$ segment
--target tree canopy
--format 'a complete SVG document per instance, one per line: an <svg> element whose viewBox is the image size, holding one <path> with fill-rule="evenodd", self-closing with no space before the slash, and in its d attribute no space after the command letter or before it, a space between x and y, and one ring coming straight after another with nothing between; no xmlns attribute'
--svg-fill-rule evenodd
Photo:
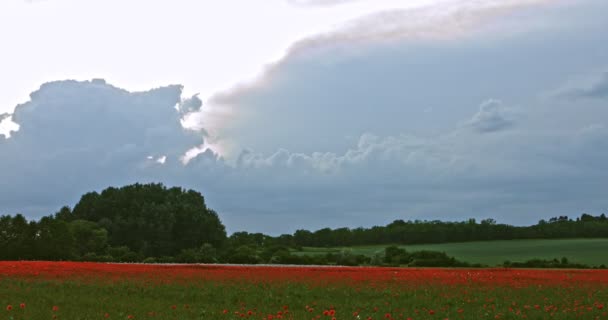
<svg viewBox="0 0 608 320"><path fill-rule="evenodd" d="M136 184L118 188L110 187L100 193L92 192L84 194L72 210L68 207L61 208L55 215L45 217L38 222L34 221L27 222L22 215L0 217L0 243L9 249L0 258L21 259L33 256L49 259L66 259L91 255L100 255L105 253L108 246L116 248L125 247L132 253L145 257L177 256L184 249L200 248L204 243L218 248L226 239L226 231L216 212L207 207L203 197L199 192L177 188L167 188L161 184Z"/></svg>

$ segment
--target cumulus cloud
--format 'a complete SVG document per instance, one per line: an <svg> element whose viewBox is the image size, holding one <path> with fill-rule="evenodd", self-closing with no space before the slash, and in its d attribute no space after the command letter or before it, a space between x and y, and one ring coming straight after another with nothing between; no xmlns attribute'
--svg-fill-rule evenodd
<svg viewBox="0 0 608 320"><path fill-rule="evenodd" d="M16 107L12 119L21 126L10 138L0 143L0 197L0 202L11 208L20 209L27 206L56 204L54 199L59 192L64 201L87 189L120 181L136 181L142 179L141 171L151 166L179 162L179 157L191 147L202 143L203 139L201 135L183 128L180 123L181 115L173 107L181 101L182 87L177 85L159 88L144 92L129 92L110 85L101 80L84 81L61 81L46 83L30 95L30 101ZM147 158L150 154L156 160L151 165Z"/></svg>
<svg viewBox="0 0 608 320"><path fill-rule="evenodd" d="M503 105L502 101L493 99L489 99L481 104L478 111L467 124L479 132L483 133L499 131L510 127L515 123L511 115L512 113L510 109Z"/></svg>
<svg viewBox="0 0 608 320"><path fill-rule="evenodd" d="M603 145L608 134L603 123L556 132L548 128L514 128L511 136L491 135L487 138L457 128L435 136L362 134L344 151L312 152L294 152L282 149L272 152L243 151L234 163L226 162L209 148L199 150L186 165L178 158L203 139L180 126L181 114L173 107L183 101L180 86L165 87L143 92L129 92L99 81L87 82L63 81L46 84L31 95L31 100L16 109L15 118L23 127L10 138L0 143L0 201L3 212L23 212L31 216L51 213L62 205L74 203L83 192L129 183L155 181L197 189L204 193L210 206L218 210L231 231L242 229L275 233L291 232L300 227L349 226L379 224L398 218L452 218L505 215L501 221L512 222L520 221L512 212L535 212L543 217L548 209L540 210L542 204L552 203L551 213L577 210L575 203L585 202L588 208L598 208L600 195L588 190L600 190L606 174L602 169L608 158ZM491 100L482 105L475 118L495 124L492 115L502 108L498 102ZM572 191L581 187L589 192ZM588 163L583 171L580 163ZM269 219L278 223L267 224Z"/></svg>
<svg viewBox="0 0 608 320"><path fill-rule="evenodd" d="M549 28L505 38L467 37L452 42L416 41L357 47L357 54L342 55L323 50L312 56L295 55L273 70L263 86L253 86L220 102L234 112L223 120L224 129L210 139L205 126L196 126L195 120L205 119L210 102L203 104L199 96L183 97L182 86L169 86L142 92L129 92L101 81L62 81L45 84L16 109L13 119L22 126L10 139L0 139L0 212L5 213L23 212L31 217L52 213L64 204L74 204L82 193L128 183L157 181L202 191L209 205L217 210L230 231L292 232L296 229L383 224L395 219L457 219L493 217L502 222L524 224L554 215L604 211L608 156L608 110L600 99L542 100L537 97L578 72L598 69L608 48L602 41L608 23L602 10L576 10L569 8L563 14L541 11L542 18L563 22L573 16L584 16L584 23L568 25L568 32ZM239 144L232 158L219 156L213 147L224 139L230 139ZM594 51L600 54L582 57L575 54ZM488 97L496 97L508 102L503 104ZM518 15L517 23L529 21Z"/></svg>
<svg viewBox="0 0 608 320"><path fill-rule="evenodd" d="M183 113L189 113L196 112L200 111L203 104L202 100L200 99L199 94L196 94L191 97L186 99L182 99L182 101L178 104L177 109L177 110Z"/></svg>

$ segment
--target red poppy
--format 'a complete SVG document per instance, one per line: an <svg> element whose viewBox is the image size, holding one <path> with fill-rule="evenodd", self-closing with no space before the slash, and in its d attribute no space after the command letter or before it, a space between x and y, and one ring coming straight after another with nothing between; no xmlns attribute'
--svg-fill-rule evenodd
<svg viewBox="0 0 608 320"><path fill-rule="evenodd" d="M6 309L7 311L11 311L13 307L11 306L13 305L7 305Z"/></svg>
<svg viewBox="0 0 608 320"><path fill-rule="evenodd" d="M26 306L26 304L24 303L22 303L18 306L22 309L24 309Z"/></svg>

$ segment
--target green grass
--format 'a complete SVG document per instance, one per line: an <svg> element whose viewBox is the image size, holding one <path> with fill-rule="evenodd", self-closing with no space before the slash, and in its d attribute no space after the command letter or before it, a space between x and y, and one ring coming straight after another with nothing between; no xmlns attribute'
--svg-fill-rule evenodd
<svg viewBox="0 0 608 320"><path fill-rule="evenodd" d="M333 319L325 314L326 310L334 310L336 319L457 319L464 320L499 319L607 319L606 311L597 304L608 300L608 294L600 285L596 288L571 288L558 290L554 288L533 286L525 288L469 286L453 286L430 285L413 288L397 284L379 287L326 286L313 288L303 284L292 283L265 285L246 283L209 283L197 286L170 284L151 286L126 280L120 283L108 284L74 281L58 282L9 278L0 280L0 319L21 320L59 319L72 320L107 319L244 319L278 319L279 311L284 319L298 320L313 319ZM19 303L26 303L24 308L19 307ZM7 309L8 304L12 306L12 310Z"/></svg>
<svg viewBox="0 0 608 320"><path fill-rule="evenodd" d="M399 246L409 251L429 250L442 251L460 260L472 263L480 263L492 266L501 264L506 260L521 262L534 258L547 259L566 257L572 262L582 263L592 266L597 266L603 264L608 265L608 239L559 239L555 240L513 240L454 243ZM373 255L377 253L383 254L386 245L379 246L366 246L349 248L356 254ZM345 248L314 248L306 247L301 251L293 252L300 255L306 254L313 255L340 251Z"/></svg>

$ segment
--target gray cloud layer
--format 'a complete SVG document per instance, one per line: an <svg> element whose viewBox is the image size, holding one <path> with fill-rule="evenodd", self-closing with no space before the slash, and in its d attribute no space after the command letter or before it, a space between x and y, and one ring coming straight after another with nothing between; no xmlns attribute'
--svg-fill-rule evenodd
<svg viewBox="0 0 608 320"><path fill-rule="evenodd" d="M604 72L598 81L597 81L587 88L582 88L572 89L566 92L563 96L574 98L595 98L599 99L608 98L608 72Z"/></svg>
<svg viewBox="0 0 608 320"><path fill-rule="evenodd" d="M213 97L211 103L229 103L236 97L250 90L257 90L258 86L263 86L267 79L274 77L275 73L291 61L301 55L309 54L318 50L347 46L346 50L353 49L348 45L353 45L369 43L379 43L401 39L449 38L469 33L487 21L517 9L551 2L551 0L468 0L448 3L444 3L413 9L402 9L379 12L358 18L332 31L300 40L291 46L283 59L267 67L266 72L255 83L237 86L226 92L220 93ZM353 0L315 0L311 1L291 1L298 3L315 4L348 2Z"/></svg>
<svg viewBox="0 0 608 320"><path fill-rule="evenodd" d="M32 217L52 213L62 205L75 203L83 192L126 183L156 181L201 190L231 231L243 230L279 233L305 228L383 224L396 219L458 219L492 217L507 223L530 223L549 216L604 211L607 206L604 191L608 186L608 110L604 96L595 94L595 99L546 98L547 93L573 81L578 74L595 74L606 67L608 46L602 44L608 22L604 14L607 4L588 4L540 12L544 21L537 21L539 12L531 11L494 25L492 30L508 30L511 22L529 26L531 20L539 23L524 33L480 34L455 41L403 40L395 43L357 46L357 52L323 51L290 57L268 74L263 86L252 86L222 99L235 111L220 124L219 138L238 143L233 156L223 158L207 149L185 165L179 159L187 151L202 144L208 135L206 131L185 130L181 123L186 113L207 109L198 96L183 98L181 86L170 86L143 92L129 92L100 81L62 81L45 84L14 111L14 119L22 128L9 139L0 139L0 212L23 212ZM592 86L579 85L588 93L601 91L602 81Z"/></svg>
<svg viewBox="0 0 608 320"><path fill-rule="evenodd" d="M492 132L505 129L513 125L513 121L510 117L509 113L510 110L503 105L501 101L490 99L480 105L480 109L479 110L468 123L471 127L480 132Z"/></svg>

